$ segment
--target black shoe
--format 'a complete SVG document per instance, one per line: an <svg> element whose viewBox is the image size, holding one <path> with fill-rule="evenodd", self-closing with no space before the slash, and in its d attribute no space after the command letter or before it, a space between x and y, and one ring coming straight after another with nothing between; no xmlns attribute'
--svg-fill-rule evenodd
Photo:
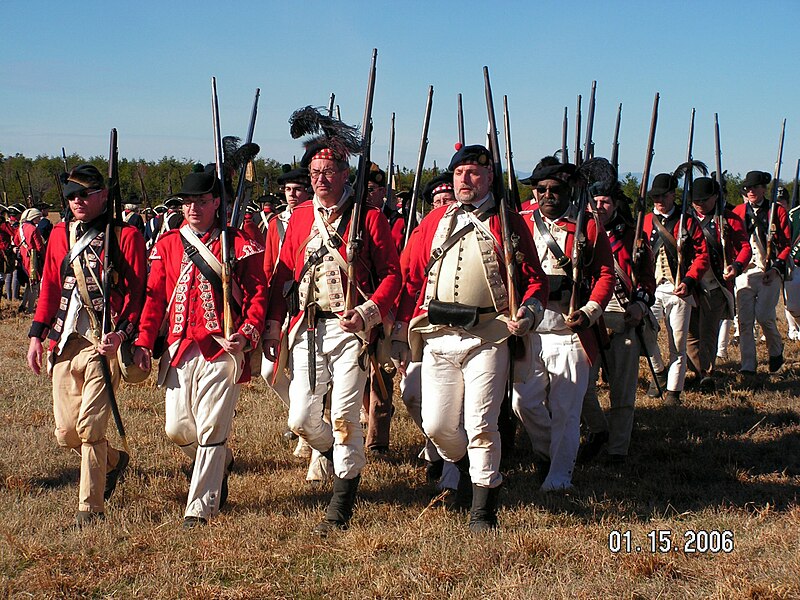
<svg viewBox="0 0 800 600"><path fill-rule="evenodd" d="M669 406L674 407L680 406L681 400L680 401L681 391L666 391L665 395L664 400L665 405Z"/></svg>
<svg viewBox="0 0 800 600"><path fill-rule="evenodd" d="M490 488L484 487L473 484L472 489L473 498L470 513L469 529L473 533L478 534L491 531L496 530L498 525L496 511L497 513L497 500L500 487Z"/></svg>
<svg viewBox="0 0 800 600"><path fill-rule="evenodd" d="M702 393L712 394L716 392L716 383L713 377L707 376L701 379L699 384L699 388Z"/></svg>
<svg viewBox="0 0 800 600"><path fill-rule="evenodd" d="M192 529L198 526L202 526L206 525L208 521L202 517L192 516L188 516L184 518L182 526L185 529Z"/></svg>
<svg viewBox="0 0 800 600"><path fill-rule="evenodd" d="M76 529L81 529L86 526L105 519L105 513L101 512L95 512L79 510L76 514L76 518L75 525Z"/></svg>
<svg viewBox="0 0 800 600"><path fill-rule="evenodd" d="M772 373L778 372L785 362L783 353L776 356L769 356L769 371Z"/></svg>
<svg viewBox="0 0 800 600"><path fill-rule="evenodd" d="M123 474L129 463L130 458L128 453L124 451L119 451L119 457L117 465L110 471L106 475L106 479L104 493L104 498L107 502L111 497L119 481L123 478Z"/></svg>
<svg viewBox="0 0 800 600"><path fill-rule="evenodd" d="M221 487L220 496L219 507L220 511L225 505L227 501L229 492L228 483L228 477L234 466L234 460L233 455L230 461L226 467L225 470Z"/></svg>
<svg viewBox="0 0 800 600"><path fill-rule="evenodd" d="M595 458L602 448L609 440L609 431L600 431L596 433L590 433L587 440L580 445L576 460L576 464L586 464Z"/></svg>
<svg viewBox="0 0 800 600"><path fill-rule="evenodd" d="M662 392L666 389L668 373L666 370L660 372L656 372L655 375ZM654 381L651 381L650 387L647 392L647 396L651 398L656 398L660 396L659 390Z"/></svg>
<svg viewBox="0 0 800 600"><path fill-rule="evenodd" d="M332 533L339 531L343 531L349 529L349 523L347 523L325 519L319 523L313 528L312 533L322 538L326 538Z"/></svg>
<svg viewBox="0 0 800 600"><path fill-rule="evenodd" d="M299 436L296 433L291 430L287 430L283 432L282 436L285 441L292 441L298 439Z"/></svg>
<svg viewBox="0 0 800 600"><path fill-rule="evenodd" d="M348 528L353 511L357 489L360 481L360 475L350 479L343 479L333 475L333 494L327 508L325 519L313 528L313 533L321 537L325 537L334 530L344 530Z"/></svg>
<svg viewBox="0 0 800 600"><path fill-rule="evenodd" d="M606 466L613 468L621 467L625 465L627 460L627 456L618 454L608 454L605 462Z"/></svg>
<svg viewBox="0 0 800 600"><path fill-rule="evenodd" d="M444 460L440 458L437 460L432 462L428 462L426 466L426 480L431 483L435 483L441 478L443 470Z"/></svg>

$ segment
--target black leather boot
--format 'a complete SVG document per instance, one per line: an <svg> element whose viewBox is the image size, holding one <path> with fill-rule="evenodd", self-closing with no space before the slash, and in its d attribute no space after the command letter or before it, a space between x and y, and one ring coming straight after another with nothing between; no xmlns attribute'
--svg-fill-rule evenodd
<svg viewBox="0 0 800 600"><path fill-rule="evenodd" d="M473 494L472 505L470 512L469 528L472 533L481 533L497 529L497 500L500 487L490 488L484 487L473 484L472 489Z"/></svg>
<svg viewBox="0 0 800 600"><path fill-rule="evenodd" d="M317 525L313 531L318 535L325 537L335 530L344 530L348 528L350 519L351 519L357 490L360 479L360 475L350 479L342 479L334 475L333 480L333 494L328 506L326 513L326 518Z"/></svg>

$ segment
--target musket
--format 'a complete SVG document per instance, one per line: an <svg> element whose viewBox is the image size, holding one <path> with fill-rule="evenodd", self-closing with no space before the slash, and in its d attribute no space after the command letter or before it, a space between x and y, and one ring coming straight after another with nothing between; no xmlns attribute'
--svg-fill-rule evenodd
<svg viewBox="0 0 800 600"><path fill-rule="evenodd" d="M582 157L580 148L581 128L581 123L582 117L581 108L582 96L579 94L577 98L576 120L575 131L575 150L574 154L576 167L581 165Z"/></svg>
<svg viewBox="0 0 800 600"><path fill-rule="evenodd" d="M562 164L566 164L569 162L568 139L568 109L565 105L564 112L562 128L561 156L561 160Z"/></svg>
<svg viewBox="0 0 800 600"><path fill-rule="evenodd" d="M621 121L622 103L620 103L618 107L614 131L611 153L611 159L610 161L618 175L619 173L619 133Z"/></svg>
<svg viewBox="0 0 800 600"><path fill-rule="evenodd" d="M508 174L507 175L507 181L510 198L510 204L516 212L521 211L521 203L517 180L513 164L513 155L511 141L510 124L507 97L505 94L503 100L504 133L506 157Z"/></svg>
<svg viewBox="0 0 800 600"><path fill-rule="evenodd" d="M229 231L227 220L227 213L228 199L225 187L224 162L216 82L216 78L212 77L211 81L212 91L212 114L217 183L219 191L220 201L219 209L220 219L220 236L222 272L221 274L223 295L223 334L227 340L234 334L234 328L232 308L233 304L231 275L233 258L230 246Z"/></svg>
<svg viewBox="0 0 800 600"><path fill-rule="evenodd" d="M644 260L644 247L645 241L643 231L644 223L644 219L646 212L646 198L651 167L654 154L654 146L658 117L659 93L656 92L654 99L643 171L638 196L636 202L636 222L633 246L633 263L635 267L641 264L641 260ZM632 268L632 278L635 288L638 284L637 277L637 268Z"/></svg>
<svg viewBox="0 0 800 600"><path fill-rule="evenodd" d="M465 142L464 119L463 120L462 93L458 93L457 100L458 138L458 143L463 146Z"/></svg>
<svg viewBox="0 0 800 600"><path fill-rule="evenodd" d="M62 159L65 173L69 173L69 169L68 165L67 158L64 147L62 147Z"/></svg>
<svg viewBox="0 0 800 600"><path fill-rule="evenodd" d="M335 97L335 93L332 92L329 99L328 108L328 116L331 117L333 116Z"/></svg>
<svg viewBox="0 0 800 600"><path fill-rule="evenodd" d="M768 269L775 256L775 240L777 236L777 223L778 189L779 185L786 124L786 119L784 119L780 136L778 154L774 171L773 184L769 208L768 225L768 230L766 244L766 257L765 264Z"/></svg>
<svg viewBox="0 0 800 600"><path fill-rule="evenodd" d="M675 277L675 287L679 286L683 277L684 255L684 239L686 236L686 217L688 205L691 201L691 192L693 177L693 168L692 164L693 158L692 152L693 144L695 109L692 108L691 114L686 162L687 166L683 187L681 213L679 221L678 235L676 240L677 244L677 267Z"/></svg>
<svg viewBox="0 0 800 600"><path fill-rule="evenodd" d="M63 186L61 178L57 175L56 175L62 208L62 218L66 225L68 225L71 219L72 214L69 206L69 202L63 195ZM65 149L63 146L61 152L64 171L65 178L69 172L69 169ZM69 248L69 236L67 236L67 244Z"/></svg>
<svg viewBox="0 0 800 600"><path fill-rule="evenodd" d="M335 109L336 113L336 117L340 122L341 120L341 113L340 106L337 104Z"/></svg>
<svg viewBox="0 0 800 600"><path fill-rule="evenodd" d="M352 310L356 304L358 294L356 278L356 266L363 244L363 215L368 193L367 188L368 173L370 168L370 152L372 132L372 113L376 73L377 49L373 48L366 94L365 107L362 124L362 146L359 158L357 175L354 190L354 203L348 240L347 257L348 267L347 271L348 281L346 296L346 310Z"/></svg>
<svg viewBox="0 0 800 600"><path fill-rule="evenodd" d="M800 178L800 159L798 159L797 162L795 175L793 183L793 190L789 205L789 212L797 206L798 202L798 181Z"/></svg>
<svg viewBox="0 0 800 600"><path fill-rule="evenodd" d="M146 189L141 170L137 169L136 171L140 185L141 192L143 201L146 207L150 208L150 201Z"/></svg>
<svg viewBox="0 0 800 600"><path fill-rule="evenodd" d="M725 191L725 185L722 168L721 159L721 149L718 113L715 113L714 118L715 142L715 159L716 179L719 190L719 195L714 218L716 227L719 234L722 253L723 270L727 269L729 262L726 250L728 243L728 239L727 228L724 215L726 209L727 203Z"/></svg>
<svg viewBox="0 0 800 600"><path fill-rule="evenodd" d="M594 158L594 144L592 136L595 107L596 87L596 81L592 81L592 86L589 105L589 113L587 116L587 130L589 134L588 142L589 141L588 147L585 147L583 160L588 160Z"/></svg>
<svg viewBox="0 0 800 600"><path fill-rule="evenodd" d="M417 215L416 208L420 197L424 164L428 143L428 133L432 107L433 97L433 85L429 87L421 137L411 196L406 210L404 248L408 243L411 233L417 227Z"/></svg>
<svg viewBox="0 0 800 600"><path fill-rule="evenodd" d="M248 179L248 169L251 161L246 161L240 168L235 198L232 209L230 227L235 230L241 228L247 203L249 200L248 192L252 187L252 177ZM256 90L246 137L245 144L251 144L253 140L254 132L256 121L258 104L260 93L260 87ZM250 173L252 176L252 167Z"/></svg>
<svg viewBox="0 0 800 600"><path fill-rule="evenodd" d="M509 311L512 320L516 320L518 305L516 278L516 264L514 259L513 236L510 226L508 212L513 209L517 211L521 211L520 199L516 177L513 165L513 154L511 141L510 124L507 97L505 94L503 100L504 133L505 141L505 149L507 165L507 193L500 197L500 209L501 226L504 238L503 249L507 275L507 285L509 292ZM489 86L488 71L486 75L487 81L486 85ZM491 91L489 87L488 93L491 101ZM494 143L498 143L495 134Z"/></svg>
<svg viewBox="0 0 800 600"><path fill-rule="evenodd" d="M108 333L112 331L110 296L115 266L112 261L112 240L116 240L115 226L121 221L121 198L119 177L118 160L117 130L113 128L110 135L110 140L108 176L108 189L103 257L102 291L103 295L103 305L100 335L100 341ZM116 398L108 358L100 354L100 362L102 374L113 418L124 449L130 455L130 451L127 441L126 434Z"/></svg>
<svg viewBox="0 0 800 600"><path fill-rule="evenodd" d="M569 311L570 315L579 309L581 304L581 288L584 283L584 255L587 242L585 233L589 199L588 182L580 190L577 207L577 213L571 260L572 266L572 291L569 304ZM593 80L587 117L587 125L585 133L583 156L588 160L592 152L592 140L595 105L596 81Z"/></svg>
<svg viewBox="0 0 800 600"><path fill-rule="evenodd" d="M26 195L22 180L18 172L18 171L15 170L15 175L17 179L20 190L21 196L24 199Z"/></svg>
<svg viewBox="0 0 800 600"><path fill-rule="evenodd" d="M35 203L34 193L33 189L29 170L26 170L26 175L28 183L29 197L30 199L27 204L29 208L33 207Z"/></svg>
<svg viewBox="0 0 800 600"><path fill-rule="evenodd" d="M506 271L509 302L509 318L513 321L517 320L518 300L516 286L516 267L509 216L511 202L508 191L503 184L503 173L500 155L498 136L493 100L488 68L484 66L485 93L489 126L489 143L493 161L493 193L499 204L499 214L503 236L503 252ZM510 157L510 135L506 133L506 148ZM509 168L509 178L513 177L513 169Z"/></svg>
<svg viewBox="0 0 800 600"><path fill-rule="evenodd" d="M393 175L394 171L395 130L395 113L392 111L391 119L391 123L389 141L389 149L387 174L386 195L385 202L387 206L393 208L395 204L395 196Z"/></svg>

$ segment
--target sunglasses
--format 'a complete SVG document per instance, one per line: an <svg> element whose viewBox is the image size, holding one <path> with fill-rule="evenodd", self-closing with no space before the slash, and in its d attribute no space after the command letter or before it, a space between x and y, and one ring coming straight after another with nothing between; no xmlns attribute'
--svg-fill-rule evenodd
<svg viewBox="0 0 800 600"><path fill-rule="evenodd" d="M558 185L556 186L536 186L536 191L540 194L545 194L549 192L554 195L559 195L564 192L565 186L563 185Z"/></svg>
<svg viewBox="0 0 800 600"><path fill-rule="evenodd" d="M85 189L68 196L67 198L70 202L79 198L84 200L91 196L104 190L101 189L87 190Z"/></svg>

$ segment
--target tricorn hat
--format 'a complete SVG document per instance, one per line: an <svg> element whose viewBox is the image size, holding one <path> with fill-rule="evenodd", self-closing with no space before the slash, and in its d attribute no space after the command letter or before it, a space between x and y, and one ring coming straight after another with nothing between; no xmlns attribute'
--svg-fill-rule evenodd
<svg viewBox="0 0 800 600"><path fill-rule="evenodd" d="M188 196L198 196L210 193L214 196L219 196L219 190L218 181L215 172L211 171L206 171L202 172L194 172L187 175L183 181L182 187L177 196L181 197ZM167 200L166 205L169 206L169 200Z"/></svg>
<svg viewBox="0 0 800 600"><path fill-rule="evenodd" d="M88 164L82 164L73 168L69 174L62 174L63 192L64 198L69 198L84 190L99 190L105 188L105 181L102 174L94 165Z"/></svg>
<svg viewBox="0 0 800 600"><path fill-rule="evenodd" d="M387 180L386 173L376 164L371 162L368 174L368 181L374 183L380 187L385 187L387 184Z"/></svg>
<svg viewBox="0 0 800 600"><path fill-rule="evenodd" d="M648 193L652 196L659 196L675 190L677 188L678 182L677 178L668 173L659 173L654 177L651 188Z"/></svg>
<svg viewBox="0 0 800 600"><path fill-rule="evenodd" d="M772 180L772 176L768 172L758 171L749 171L746 175L741 185L742 188L762 185L766 186Z"/></svg>
<svg viewBox="0 0 800 600"><path fill-rule="evenodd" d="M714 195L719 195L719 186L716 180L710 177L700 177L695 179L694 179L691 191L693 202L702 202Z"/></svg>

